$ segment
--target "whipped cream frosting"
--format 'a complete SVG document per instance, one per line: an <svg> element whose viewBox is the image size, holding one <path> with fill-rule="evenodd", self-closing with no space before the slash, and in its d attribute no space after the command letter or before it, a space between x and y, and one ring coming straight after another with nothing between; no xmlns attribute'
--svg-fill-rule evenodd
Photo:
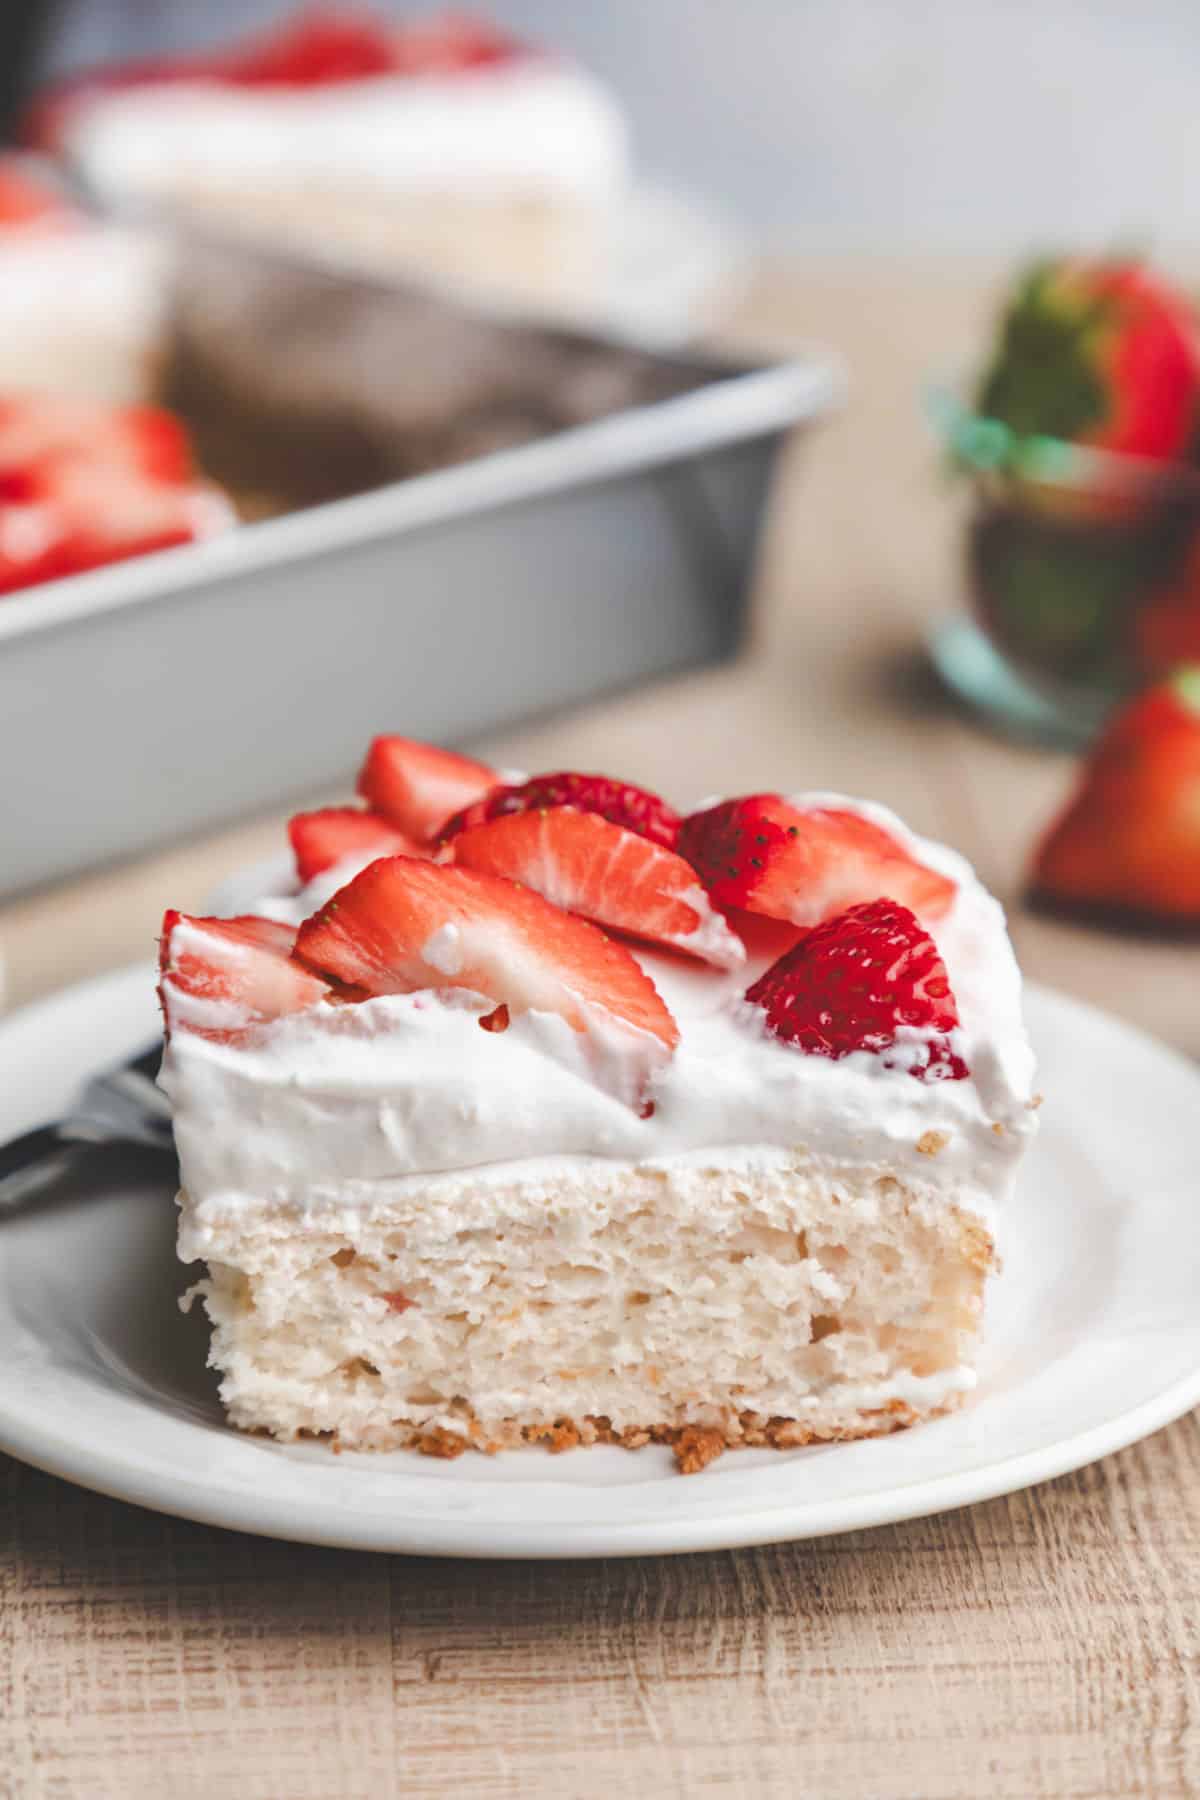
<svg viewBox="0 0 1200 1800"><path fill-rule="evenodd" d="M465 190L482 195L518 192L605 200L623 190L628 177L629 151L624 117L605 88L586 72L552 58L531 56L449 75L391 75L298 89L244 88L204 81L141 86L90 96L66 126L65 147L102 191L112 194L161 194L194 184L310 182L316 191L353 184L382 191Z"/></svg>
<svg viewBox="0 0 1200 1800"><path fill-rule="evenodd" d="M132 231L80 223L0 228L0 386L17 391L52 390L117 401L142 399L150 388L153 355L161 348L166 328L168 269L164 249Z"/></svg>
<svg viewBox="0 0 1200 1800"><path fill-rule="evenodd" d="M681 1043L651 1077L652 1114L642 1118L620 1083L624 1047L617 1036L583 1037L556 1015L528 1011L499 1034L479 1029L494 1000L458 991L382 996L354 1005L326 1004L283 1018L238 1046L175 1031L161 1078L172 1100L185 1184L194 1202L369 1203L400 1181L513 1179L513 1164L584 1182L590 1158L617 1159L644 1166L679 1157L763 1164L800 1152L819 1167L901 1174L920 1191L970 1206L990 1220L1036 1123L1031 1098L1035 1064L1020 1016L1020 978L1000 907L957 853L912 835L887 809L828 794L800 794L796 805L852 807L888 830L916 856L959 884L955 902L933 930L957 998L961 1022L953 1042L971 1070L967 1080L920 1080L866 1052L835 1060L805 1053L768 1035L761 1010L741 998L766 958L726 973L646 950L635 951L679 1023ZM259 910L297 923L356 871L344 863L298 895L268 897Z"/></svg>

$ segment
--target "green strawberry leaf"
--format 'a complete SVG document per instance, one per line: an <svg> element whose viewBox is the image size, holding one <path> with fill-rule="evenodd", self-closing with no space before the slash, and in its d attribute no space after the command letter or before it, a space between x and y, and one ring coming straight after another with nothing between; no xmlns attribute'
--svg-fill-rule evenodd
<svg viewBox="0 0 1200 1800"><path fill-rule="evenodd" d="M1031 270L1021 284L1002 323L997 354L982 383L977 408L987 418L1000 421L1020 437L1039 435L1071 441L1104 422L1109 410L1109 397L1100 361L1101 337L1112 316L1111 304L1104 300L1088 301L1064 294L1057 285L1059 270L1054 263L1042 263Z"/></svg>

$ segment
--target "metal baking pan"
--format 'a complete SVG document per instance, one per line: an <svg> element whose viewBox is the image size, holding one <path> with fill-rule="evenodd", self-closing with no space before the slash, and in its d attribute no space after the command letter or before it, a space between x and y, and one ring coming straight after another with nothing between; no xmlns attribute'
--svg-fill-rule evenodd
<svg viewBox="0 0 1200 1800"><path fill-rule="evenodd" d="M819 355L754 369L695 362L699 386L532 442L237 529L229 535L29 590L0 604L0 893L8 895L298 797L347 778L371 733L388 728L450 744L525 717L731 653L742 629L757 531L778 447L785 433L816 420L838 397L838 365Z"/></svg>

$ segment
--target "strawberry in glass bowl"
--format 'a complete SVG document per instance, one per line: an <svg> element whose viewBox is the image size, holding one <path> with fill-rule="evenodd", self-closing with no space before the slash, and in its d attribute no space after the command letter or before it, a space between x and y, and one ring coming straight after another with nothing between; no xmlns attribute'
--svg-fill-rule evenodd
<svg viewBox="0 0 1200 1800"><path fill-rule="evenodd" d="M1181 589L1195 581L1200 520L1200 334L1189 298L1135 261L1064 258L1037 264L1020 279L1004 310L991 359L969 397L943 390L932 396L935 421L970 494L965 558L975 626L957 620L939 634L934 655L950 685L1007 722L1073 741L1089 740L1116 701L1162 668L1164 638L1176 638ZM1153 608L1161 623L1146 626Z"/></svg>

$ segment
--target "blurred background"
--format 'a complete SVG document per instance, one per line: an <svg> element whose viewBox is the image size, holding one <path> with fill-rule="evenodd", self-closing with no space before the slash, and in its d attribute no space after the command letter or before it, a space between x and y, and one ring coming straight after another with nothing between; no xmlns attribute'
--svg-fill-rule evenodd
<svg viewBox="0 0 1200 1800"><path fill-rule="evenodd" d="M744 0L735 8L702 0L497 0L487 15L525 37L569 50L616 88L629 112L641 162L657 178L709 196L769 248L781 251L923 249L1024 253L1031 245L1130 243L1162 253L1195 246L1192 174L1200 158L1200 119L1194 102L1198 48L1195 9L1185 0L1010 0L907 0ZM61 0L44 44L43 64L48 73L125 57L195 47L278 20L292 9L274 0ZM430 8L383 0L379 9L403 18L428 14Z"/></svg>
<svg viewBox="0 0 1200 1800"><path fill-rule="evenodd" d="M780 785L867 793L967 852L1005 903L1027 969L1200 1052L1195 1022L1200 890L1200 367L1192 171L1200 153L1195 12L1181 0L957 0L745 0L737 9L690 0L502 0L468 15L409 5L295 7L286 0L73 0L9 3L1 20L8 151L0 179L0 762L37 768L36 796L0 783L0 933L11 1005L145 952L165 904L201 908L233 869L281 853L290 812L348 794L367 738L384 729L470 748L507 767L609 769L678 800Z"/></svg>

